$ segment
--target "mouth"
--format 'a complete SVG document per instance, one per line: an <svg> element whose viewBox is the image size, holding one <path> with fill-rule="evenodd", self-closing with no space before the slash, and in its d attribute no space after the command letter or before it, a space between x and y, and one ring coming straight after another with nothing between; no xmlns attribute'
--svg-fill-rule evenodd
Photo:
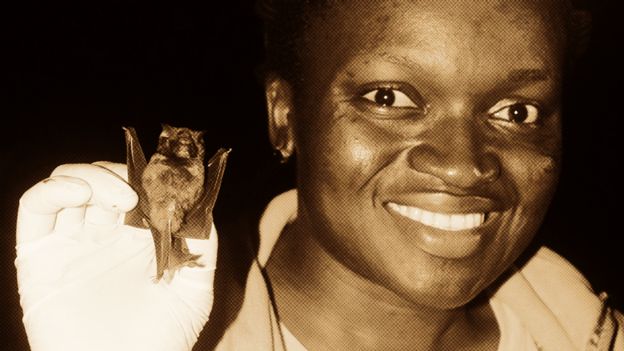
<svg viewBox="0 0 624 351"><path fill-rule="evenodd" d="M388 202L387 207L398 214L409 219L429 227L447 231L461 231L473 229L481 226L486 222L489 216L489 212L459 213L446 213L429 211L418 207L405 205L392 202Z"/></svg>
<svg viewBox="0 0 624 351"><path fill-rule="evenodd" d="M462 259L476 254L495 234L502 217L502 213L505 209L503 202L493 197L475 196L458 196L443 192L431 193L424 192L401 195L395 195L394 199L384 202L385 209L396 219L394 223L412 238L421 250L433 256L448 259Z"/></svg>

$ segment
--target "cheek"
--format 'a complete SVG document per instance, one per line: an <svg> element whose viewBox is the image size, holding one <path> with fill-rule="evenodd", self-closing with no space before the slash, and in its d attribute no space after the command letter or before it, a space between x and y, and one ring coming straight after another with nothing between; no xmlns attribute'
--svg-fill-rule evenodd
<svg viewBox="0 0 624 351"><path fill-rule="evenodd" d="M338 136L332 139L333 141L331 145L324 145L320 151L319 156L319 163L322 167L321 175L318 180L324 182L328 185L332 186L332 190L336 192L349 192L352 196L363 193L353 191L364 188L381 168L380 163L380 159L384 151L384 146L363 134L355 132L352 130L343 130Z"/></svg>
<svg viewBox="0 0 624 351"><path fill-rule="evenodd" d="M357 138L356 138L350 142L349 142L347 146L350 152L350 156L353 161L358 164L363 168L369 168L373 160L374 150L370 147L362 142Z"/></svg>
<svg viewBox="0 0 624 351"><path fill-rule="evenodd" d="M543 181L547 182L548 181L555 181L558 176L559 171L559 167L558 162L554 156L545 156L545 155L538 158L527 168L529 180L534 183L538 183Z"/></svg>
<svg viewBox="0 0 624 351"><path fill-rule="evenodd" d="M533 206L539 203L547 205L556 186L560 170L561 156L561 142L560 119L557 115L553 115L549 119L547 124L529 134L490 139L490 147L489 151L498 156L501 164L502 178L503 183L515 192L516 200L520 206Z"/></svg>
<svg viewBox="0 0 624 351"><path fill-rule="evenodd" d="M513 178L513 184L514 182L522 199L526 200L530 197L536 200L542 197L547 197L553 190L558 178L559 170L559 157L554 155L546 155L528 151L526 152L521 152L506 156L503 162L507 165L506 169L509 177Z"/></svg>
<svg viewBox="0 0 624 351"><path fill-rule="evenodd" d="M508 180L514 187L514 191L517 195L517 202L514 206L514 210L506 231L510 233L518 233L516 239L526 244L536 233L547 210L558 179L559 169L559 156L538 154L530 152L517 153L513 156L508 156L506 160L506 168Z"/></svg>
<svg viewBox="0 0 624 351"><path fill-rule="evenodd" d="M346 113L338 109L332 113L324 115L329 117L310 122L305 129L300 130L297 137L299 141L298 158L301 162L301 169L308 175L314 175L315 180L328 184L342 184L346 183L351 187L357 186L362 187L381 170L388 160L398 149L393 147L402 137L390 132L385 128L360 116L356 113ZM346 190L344 189L332 189L336 191Z"/></svg>

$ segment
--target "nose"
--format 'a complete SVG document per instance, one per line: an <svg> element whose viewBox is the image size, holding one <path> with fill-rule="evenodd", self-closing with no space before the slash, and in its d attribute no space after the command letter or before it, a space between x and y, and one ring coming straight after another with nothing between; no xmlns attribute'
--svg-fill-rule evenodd
<svg viewBox="0 0 624 351"><path fill-rule="evenodd" d="M193 143L192 137L191 137L190 133L184 131L180 133L179 133L177 137L178 144L179 143L183 145L189 145Z"/></svg>
<svg viewBox="0 0 624 351"><path fill-rule="evenodd" d="M182 145L188 145L192 144L192 141L190 137L182 137L178 139L178 143Z"/></svg>
<svg viewBox="0 0 624 351"><path fill-rule="evenodd" d="M409 150L408 157L409 166L419 172L429 174L443 181L447 186L469 189L493 182L500 176L501 167L500 161L496 155L484 151L486 141L470 123L476 122L455 119L451 121L442 122L429 130L423 133L421 142Z"/></svg>

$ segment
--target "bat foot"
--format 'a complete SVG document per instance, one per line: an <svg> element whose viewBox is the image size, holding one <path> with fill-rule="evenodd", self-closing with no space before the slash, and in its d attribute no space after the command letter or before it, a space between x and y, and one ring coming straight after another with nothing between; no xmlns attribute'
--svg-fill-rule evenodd
<svg viewBox="0 0 624 351"><path fill-rule="evenodd" d="M161 273L154 276L151 279L154 284L158 284L163 278L167 283L171 283L177 271L184 267L201 267L205 266L197 261L202 255L197 255L188 253L176 252L172 252L170 258L170 262L169 267L165 268Z"/></svg>
<svg viewBox="0 0 624 351"><path fill-rule="evenodd" d="M181 253L177 252L175 256L171 257L174 262L172 266L174 270L187 266L190 267L202 267L203 265L196 261L202 256L188 253Z"/></svg>

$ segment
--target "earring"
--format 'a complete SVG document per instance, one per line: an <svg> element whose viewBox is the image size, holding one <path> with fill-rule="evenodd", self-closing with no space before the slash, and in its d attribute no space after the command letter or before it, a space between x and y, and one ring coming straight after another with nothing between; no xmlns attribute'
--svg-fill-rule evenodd
<svg viewBox="0 0 624 351"><path fill-rule="evenodd" d="M280 164L284 164L287 163L292 153L290 151L283 147L279 147L274 150L274 155L279 158L279 160Z"/></svg>

